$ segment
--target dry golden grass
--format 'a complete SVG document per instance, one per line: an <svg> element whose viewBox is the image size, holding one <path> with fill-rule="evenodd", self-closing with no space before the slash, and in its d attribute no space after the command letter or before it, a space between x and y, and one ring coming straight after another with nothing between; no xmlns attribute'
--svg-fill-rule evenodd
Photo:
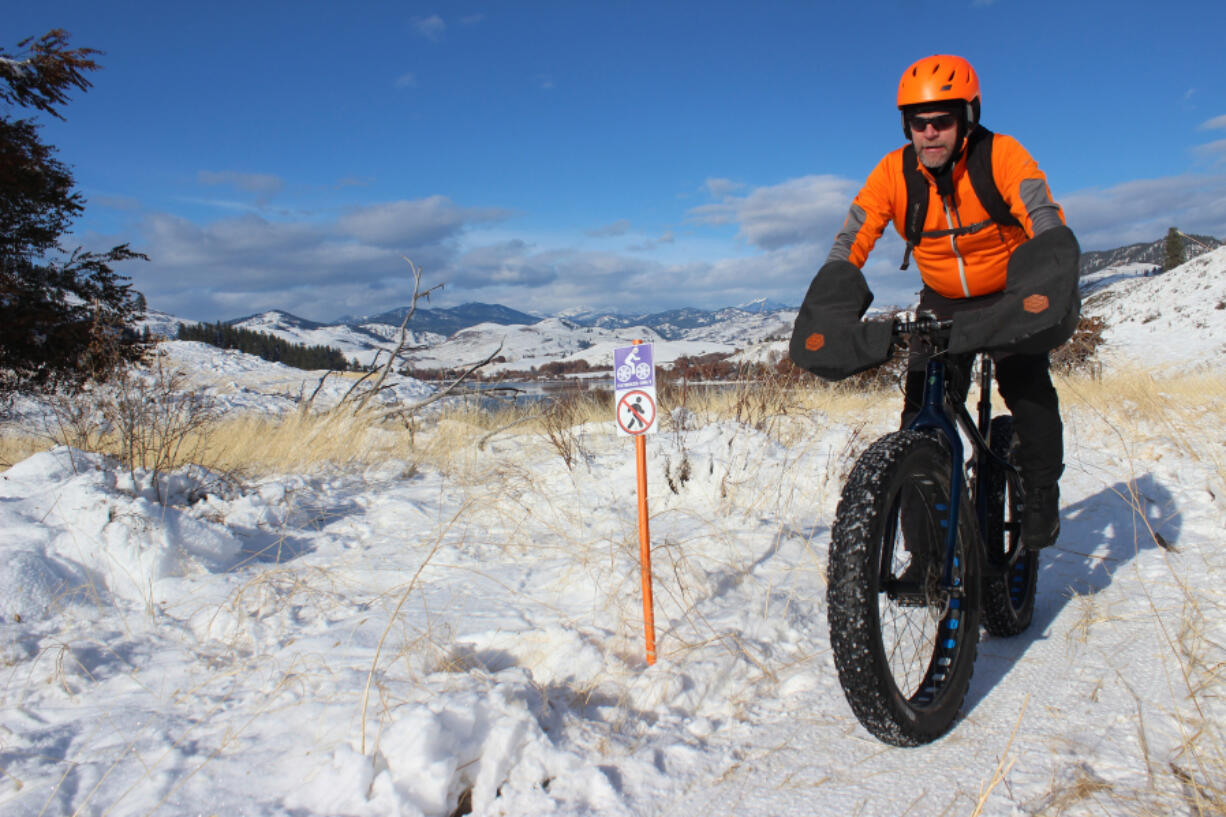
<svg viewBox="0 0 1226 817"><path fill-rule="evenodd" d="M490 440L532 435L550 439L578 426L611 423L613 411L610 393L592 390L559 397L551 404L521 401L493 410L461 401L425 419L381 421L334 412L289 414L281 416L223 416L192 433L180 448L199 464L227 472L244 474L309 470L326 465L373 464L391 459L448 469L470 463ZM855 423L869 417L891 422L901 403L901 392L893 388L859 391L806 378L798 384L781 380L739 384L717 388L661 388L661 429L674 430L673 409L686 408L692 426L732 419L763 432L790 446L814 434L814 423ZM1157 379L1144 374L1120 374L1101 379L1058 378L1064 411L1083 409L1097 415L1127 440L1161 431L1199 459L1208 456L1226 478L1220 442L1192 436L1198 428L1219 429L1226 425L1226 375L1203 374ZM9 465L54 444L48 439L12 432L0 436L0 464ZM120 442L109 434L70 442L107 454L120 454Z"/></svg>
<svg viewBox="0 0 1226 817"><path fill-rule="evenodd" d="M1199 373L1160 378L1144 372L1111 375L1103 379L1063 378L1058 382L1061 395L1067 406L1081 406L1113 419L1127 420L1130 429L1136 429L1139 423L1156 422L1164 424L1184 442L1187 429L1207 428L1203 422L1226 420L1226 376L1219 373Z"/></svg>
<svg viewBox="0 0 1226 817"><path fill-rule="evenodd" d="M1216 494L1226 489L1226 450L1223 430L1226 426L1226 375L1219 373L1198 373L1158 378L1147 372L1115 374L1102 379L1062 378L1058 383L1063 410L1081 409L1096 417L1110 429L1120 444L1120 449L1132 456L1135 445L1156 439L1168 439L1193 460L1210 463L1217 477Z"/></svg>
<svg viewBox="0 0 1226 817"><path fill-rule="evenodd" d="M18 433L0 435L0 469L5 469L35 454L50 449L55 444L46 439Z"/></svg>

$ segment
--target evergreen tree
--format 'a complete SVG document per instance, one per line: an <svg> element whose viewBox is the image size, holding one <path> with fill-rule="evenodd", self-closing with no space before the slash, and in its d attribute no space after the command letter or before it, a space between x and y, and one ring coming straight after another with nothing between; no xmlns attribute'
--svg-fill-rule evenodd
<svg viewBox="0 0 1226 817"><path fill-rule="evenodd" d="M1176 227L1171 227L1166 235L1164 249L1164 259L1162 267L1163 271L1168 271L1184 263L1186 259L1184 243L1181 234Z"/></svg>
<svg viewBox="0 0 1226 817"><path fill-rule="evenodd" d="M54 158L55 149L40 140L37 122L11 115L22 108L64 119L59 112L72 89L85 90L90 86L83 73L99 68L90 56L100 52L87 48L69 49L66 32L56 29L38 39L28 38L17 45L24 52L16 57L0 49L0 223L0 394L77 387L91 379L104 379L119 366L142 358L150 346L130 327L142 313L137 293L111 268L114 263L145 256L122 244L105 253L62 250L60 239L85 206L67 167Z"/></svg>
<svg viewBox="0 0 1226 817"><path fill-rule="evenodd" d="M214 324L178 325L177 339L202 342L226 349L235 349L271 361L306 370L324 369L344 371L353 368L340 349L320 345L310 346L294 344L270 334L228 325L219 321Z"/></svg>

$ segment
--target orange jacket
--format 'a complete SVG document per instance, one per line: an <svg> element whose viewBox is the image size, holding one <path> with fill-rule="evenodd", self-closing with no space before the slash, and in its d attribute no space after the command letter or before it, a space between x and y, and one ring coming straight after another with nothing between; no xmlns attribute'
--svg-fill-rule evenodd
<svg viewBox="0 0 1226 817"><path fill-rule="evenodd" d="M1052 199L1044 174L1026 150L1013 137L995 133L992 151L992 170L998 190L1023 228L987 223L978 230L965 234L923 238L912 251L924 284L947 298L963 298L995 293L1005 288L1008 259L1016 248L1033 235L1064 223L1064 212ZM827 260L846 260L861 268L888 222L892 221L901 236L908 199L902 166L904 149L899 147L881 160L853 201L846 220ZM929 182L929 201L923 231L949 231L991 220L974 192L966 167L965 142L963 153L952 171L954 195L943 201L928 170L920 164L920 168Z"/></svg>

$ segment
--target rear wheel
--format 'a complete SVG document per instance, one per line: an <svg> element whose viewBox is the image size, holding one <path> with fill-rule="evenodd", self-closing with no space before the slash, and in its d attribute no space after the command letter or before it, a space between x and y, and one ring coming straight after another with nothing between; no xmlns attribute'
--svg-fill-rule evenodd
<svg viewBox="0 0 1226 817"><path fill-rule="evenodd" d="M1023 547L1020 540L1020 516L1019 487L1008 480L1003 469L988 461L986 465L987 523L984 533L985 549L989 559L998 569L989 571L983 588L984 626L994 636L1014 636L1027 629L1033 617L1037 584L1039 553ZM1012 417L1000 416L992 420L989 430L989 443L992 452L1011 462L1014 438Z"/></svg>
<svg viewBox="0 0 1226 817"><path fill-rule="evenodd" d="M942 523L947 518L950 496L951 464L948 451L932 436L911 430L892 433L877 441L860 457L842 493L833 529L828 568L828 616L833 654L844 693L859 721L878 738L893 745L910 746L932 741L951 727L967 691L977 650L980 604L979 557L973 521L960 523L955 546L952 589L941 586L947 544ZM962 520L975 516L964 493Z"/></svg>

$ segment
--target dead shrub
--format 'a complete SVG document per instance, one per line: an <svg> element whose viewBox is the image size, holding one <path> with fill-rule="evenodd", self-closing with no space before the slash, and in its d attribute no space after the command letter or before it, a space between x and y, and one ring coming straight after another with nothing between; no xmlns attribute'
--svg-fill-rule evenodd
<svg viewBox="0 0 1226 817"><path fill-rule="evenodd" d="M1078 373L1098 374L1097 352L1104 342L1102 334L1106 326L1102 318L1082 316L1071 339L1050 353L1051 368L1055 371L1067 375Z"/></svg>

